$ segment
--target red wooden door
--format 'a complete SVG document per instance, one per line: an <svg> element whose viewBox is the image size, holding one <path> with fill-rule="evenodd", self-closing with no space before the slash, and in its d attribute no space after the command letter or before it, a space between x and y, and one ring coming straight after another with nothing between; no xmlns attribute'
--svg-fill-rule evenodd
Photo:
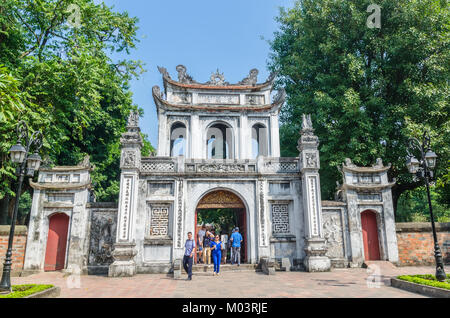
<svg viewBox="0 0 450 318"><path fill-rule="evenodd" d="M247 262L247 229L246 214L246 210L244 209L239 209L238 213L239 217L239 231L243 238L243 243L241 246L241 261L243 262Z"/></svg>
<svg viewBox="0 0 450 318"><path fill-rule="evenodd" d="M196 248L196 250L194 254L194 264L197 264L198 260L198 253L199 249L198 242L198 228L197 224L198 220L197 215L198 217L198 210L196 210L195 215L195 231L194 235L195 235L193 239L195 240Z"/></svg>
<svg viewBox="0 0 450 318"><path fill-rule="evenodd" d="M378 234L378 230L376 217L376 213L372 211L365 211L361 213L361 218L363 237L365 257L365 260L380 260L380 255Z"/></svg>
<svg viewBox="0 0 450 318"><path fill-rule="evenodd" d="M65 262L66 248L68 230L69 218L66 214L59 213L51 216L50 220L48 236L44 267L44 271L52 271L64 269Z"/></svg>

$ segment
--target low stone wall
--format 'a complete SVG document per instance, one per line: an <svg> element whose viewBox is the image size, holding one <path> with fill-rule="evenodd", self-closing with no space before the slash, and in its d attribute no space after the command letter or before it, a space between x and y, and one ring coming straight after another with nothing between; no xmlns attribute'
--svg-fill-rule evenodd
<svg viewBox="0 0 450 318"><path fill-rule="evenodd" d="M22 226L16 225L14 239L13 243L12 258L12 271L19 271L23 270L25 251L27 239L27 226ZM10 229L10 225L0 225L0 269L2 269L6 254L8 246L8 242Z"/></svg>
<svg viewBox="0 0 450 318"><path fill-rule="evenodd" d="M432 234L431 223L396 223L396 228L398 245L399 259L399 265L407 266L408 265L435 265L433 236ZM438 240L445 264L450 264L450 223L436 223L436 228Z"/></svg>

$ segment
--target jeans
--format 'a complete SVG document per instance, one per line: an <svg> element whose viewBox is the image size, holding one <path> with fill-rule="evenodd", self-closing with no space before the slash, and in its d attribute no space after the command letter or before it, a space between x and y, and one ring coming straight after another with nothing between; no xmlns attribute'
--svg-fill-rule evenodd
<svg viewBox="0 0 450 318"><path fill-rule="evenodd" d="M185 270L188 275L188 278L191 278L192 274L193 257L187 256L185 255L183 259L183 266Z"/></svg>
<svg viewBox="0 0 450 318"><path fill-rule="evenodd" d="M208 266L211 262L211 251L210 247L204 247L203 252L203 262L204 264L208 264Z"/></svg>
<svg viewBox="0 0 450 318"><path fill-rule="evenodd" d="M233 245L232 249L233 255L231 262L232 260L232 264L236 263L240 265L240 248L242 247L234 247Z"/></svg>
<svg viewBox="0 0 450 318"><path fill-rule="evenodd" d="M221 252L215 252L217 253L212 253L212 255L214 266L214 272L219 273L221 260Z"/></svg>

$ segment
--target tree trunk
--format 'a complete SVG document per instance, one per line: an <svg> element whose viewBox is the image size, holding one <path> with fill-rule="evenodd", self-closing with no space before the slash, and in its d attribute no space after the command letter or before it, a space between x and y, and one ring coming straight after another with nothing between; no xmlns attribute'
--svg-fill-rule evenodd
<svg viewBox="0 0 450 318"><path fill-rule="evenodd" d="M392 195L394 212L394 216L396 217L397 207L398 201L402 193L409 190L413 190L421 186L421 182L413 182L415 183L399 184L395 184L392 188Z"/></svg>
<svg viewBox="0 0 450 318"><path fill-rule="evenodd" d="M6 194L2 200L0 200L0 225L7 225L8 215L9 208L10 198L9 194Z"/></svg>

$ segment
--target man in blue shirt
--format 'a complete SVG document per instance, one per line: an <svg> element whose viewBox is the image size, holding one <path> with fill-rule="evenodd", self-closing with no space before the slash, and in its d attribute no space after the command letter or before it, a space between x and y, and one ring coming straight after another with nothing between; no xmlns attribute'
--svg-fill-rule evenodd
<svg viewBox="0 0 450 318"><path fill-rule="evenodd" d="M195 240L192 239L192 232L188 232L188 239L186 240L185 247L185 251L183 259L183 266L185 270L188 275L188 280L192 280L192 273L193 257L195 250L196 247Z"/></svg>
<svg viewBox="0 0 450 318"><path fill-rule="evenodd" d="M239 228L237 227L236 227L234 232L231 236L230 240L232 243L232 248L233 256L231 261L232 265L237 262L238 266L240 266L240 252L241 244L243 240L242 236L239 232Z"/></svg>

